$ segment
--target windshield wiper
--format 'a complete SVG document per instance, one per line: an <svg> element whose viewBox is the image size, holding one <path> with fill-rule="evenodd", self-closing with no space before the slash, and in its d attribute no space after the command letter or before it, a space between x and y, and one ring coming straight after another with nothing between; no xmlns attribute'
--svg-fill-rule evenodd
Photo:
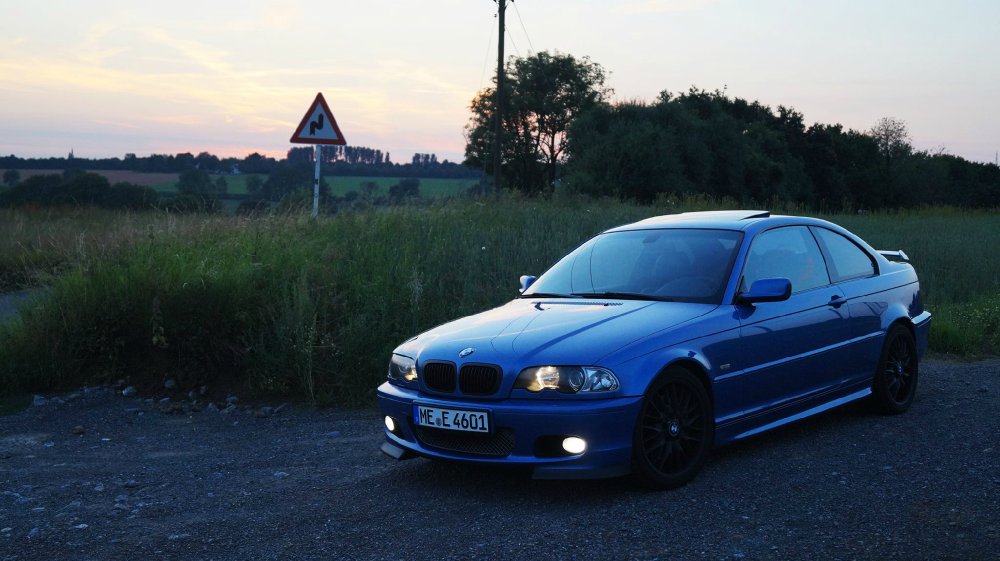
<svg viewBox="0 0 1000 561"><path fill-rule="evenodd" d="M573 298L577 296L573 295L570 295L558 293L546 293L538 292L540 293L523 294L518 297L521 298Z"/></svg>
<svg viewBox="0 0 1000 561"><path fill-rule="evenodd" d="M613 299L636 300L642 300L671 302L675 299L639 293L621 292L593 292L591 293L572 293L572 296L586 298L604 298Z"/></svg>

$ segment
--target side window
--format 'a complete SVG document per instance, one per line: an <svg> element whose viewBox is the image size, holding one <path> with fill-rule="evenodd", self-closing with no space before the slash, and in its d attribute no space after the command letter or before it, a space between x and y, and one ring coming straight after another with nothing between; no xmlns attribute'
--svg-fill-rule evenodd
<svg viewBox="0 0 1000 561"><path fill-rule="evenodd" d="M755 280L767 278L786 278L791 281L793 293L799 292L826 285L830 283L825 262L815 240L805 226L791 226L778 228L761 233L753 241L744 268L742 290L747 290Z"/></svg>
<svg viewBox="0 0 1000 561"><path fill-rule="evenodd" d="M830 258L830 274L835 282L856 278L868 277L875 274L875 266L870 256L850 240L840 234L824 228L812 228L814 232Z"/></svg>

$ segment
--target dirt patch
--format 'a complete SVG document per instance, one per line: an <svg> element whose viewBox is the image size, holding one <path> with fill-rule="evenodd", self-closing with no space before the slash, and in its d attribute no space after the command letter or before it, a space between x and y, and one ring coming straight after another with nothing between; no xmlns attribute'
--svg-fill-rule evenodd
<svg viewBox="0 0 1000 561"><path fill-rule="evenodd" d="M110 183L127 182L149 187L152 187L166 183L176 183L180 174L174 173L153 173L139 172L124 170L87 170L87 171L99 174L107 178ZM62 174L63 170L20 169L19 171L21 181L36 175Z"/></svg>

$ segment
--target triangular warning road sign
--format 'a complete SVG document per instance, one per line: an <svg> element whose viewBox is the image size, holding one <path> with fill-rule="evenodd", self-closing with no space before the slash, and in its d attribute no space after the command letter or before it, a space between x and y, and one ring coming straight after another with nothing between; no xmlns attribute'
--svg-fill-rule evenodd
<svg viewBox="0 0 1000 561"><path fill-rule="evenodd" d="M337 145L346 145L346 142L337 124L333 114L321 93L318 93L315 99L292 136L289 142L296 143Z"/></svg>

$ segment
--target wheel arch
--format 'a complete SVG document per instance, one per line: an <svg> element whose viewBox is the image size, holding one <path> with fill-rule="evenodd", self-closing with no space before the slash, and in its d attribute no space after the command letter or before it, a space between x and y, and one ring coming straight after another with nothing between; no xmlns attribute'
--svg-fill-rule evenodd
<svg viewBox="0 0 1000 561"><path fill-rule="evenodd" d="M650 386L665 375L672 368L682 368L688 371L697 378L707 392L710 402L714 403L714 394L711 381L706 368L702 363L692 357L676 358L670 361L661 368L657 375L652 378L646 388L646 392Z"/></svg>
<svg viewBox="0 0 1000 561"><path fill-rule="evenodd" d="M901 304L896 304L889 307L883 313L881 319L882 330L886 334L895 324L904 324L910 331L914 335L915 328L911 319L907 308Z"/></svg>
<svg viewBox="0 0 1000 561"><path fill-rule="evenodd" d="M908 314L902 313L898 313L891 316L887 314L883 319L883 325L881 337L882 347L887 343L890 331L897 326L901 326L906 329L915 342L917 337L916 327Z"/></svg>
<svg viewBox="0 0 1000 561"><path fill-rule="evenodd" d="M916 339L915 327L912 321L909 317L901 317L894 320L887 328L887 332L897 325L902 325L909 331L910 335Z"/></svg>

